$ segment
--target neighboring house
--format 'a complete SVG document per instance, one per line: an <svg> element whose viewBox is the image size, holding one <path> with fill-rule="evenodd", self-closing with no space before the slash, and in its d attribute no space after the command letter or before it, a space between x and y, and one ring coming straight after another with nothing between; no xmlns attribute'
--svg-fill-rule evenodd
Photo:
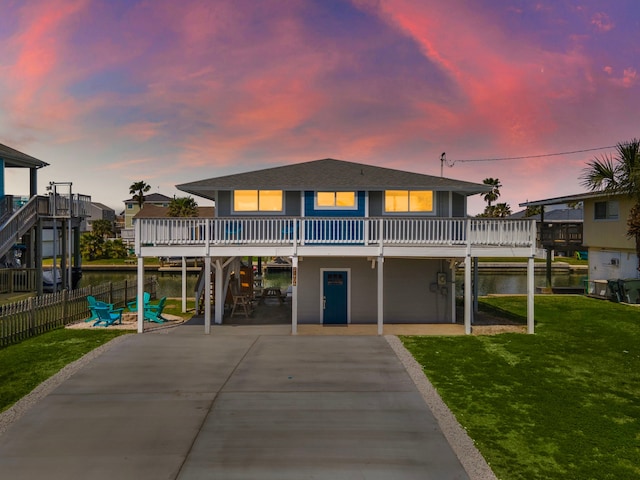
<svg viewBox="0 0 640 480"><path fill-rule="evenodd" d="M490 190L486 185L332 159L325 159L176 185L177 189L216 202L214 218L137 218L135 228L139 278L143 276L143 258L166 256L204 257L206 292L211 292L211 268L215 274L215 298L225 298L230 266L242 257L288 257L292 265L292 334L297 333L297 324L376 324L381 335L385 323L451 323L456 321L455 284L456 263L463 262L465 266L465 332L471 333L471 266L473 257L528 257L528 330L533 333L535 222L531 220L481 219L467 217L467 197ZM216 302L214 320L221 324L223 316L223 302ZM205 302L205 332L209 333L211 319L210 304ZM142 331L142 322L139 316L138 330Z"/></svg>
<svg viewBox="0 0 640 480"><path fill-rule="evenodd" d="M526 210L520 211L508 217L512 219L527 218L536 220L537 234L537 244L538 248L554 251L554 254L569 257L574 256L576 251L581 251L585 248L582 243L583 235L583 208L561 208L549 211L545 211L543 215L539 214L525 218Z"/></svg>
<svg viewBox="0 0 640 480"><path fill-rule="evenodd" d="M30 268L28 281L24 280L27 276L20 276L21 282L12 284L7 280L11 276L3 275L0 284L0 292L31 291L42 292L43 286L42 258L49 256L59 257L61 267L61 285L72 287L80 276L73 274L80 269L81 262L79 249L75 249L74 245L79 245L80 225L88 213L91 197L72 192L71 182L59 183L51 181L47 189L49 193L45 196L37 196L37 171L49 164L0 143L0 263L7 268L26 267ZM5 168L29 168L29 198L5 194L4 179Z"/></svg>
<svg viewBox="0 0 640 480"><path fill-rule="evenodd" d="M132 244L134 240L133 223L133 219L140 210L140 207L137 200L133 198L124 200L125 207L124 212L124 227L120 231L121 237L124 242L128 244ZM152 193L144 196L143 208L150 205L162 207L167 207L173 198L157 193Z"/></svg>
<svg viewBox="0 0 640 480"><path fill-rule="evenodd" d="M113 230L115 227L115 221L116 219L115 210L101 203L96 202L92 202L90 209L90 215L83 224L84 229L82 231L92 232L92 225L93 221L98 220L106 220L110 222Z"/></svg>
<svg viewBox="0 0 640 480"><path fill-rule="evenodd" d="M640 278L637 268L638 262L635 250L635 240L627 237L627 219L634 201L629 197L624 195L611 195L600 193L585 193L569 196L540 200L526 203L520 206L540 206L564 204L570 202L582 201L584 206L583 235L583 247L588 251L589 271L589 281L602 280Z"/></svg>

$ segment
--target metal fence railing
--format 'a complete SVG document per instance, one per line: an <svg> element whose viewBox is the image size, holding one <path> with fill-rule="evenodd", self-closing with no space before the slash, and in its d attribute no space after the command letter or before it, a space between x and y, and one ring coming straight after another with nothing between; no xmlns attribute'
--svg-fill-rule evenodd
<svg viewBox="0 0 640 480"><path fill-rule="evenodd" d="M52 330L88 318L90 314L87 301L87 296L92 295L98 300L113 304L117 307L125 307L126 303L135 299L137 292L137 282L125 281L111 282L95 286L90 286L70 291L64 290L60 292L33 297L13 303L0 306L0 347L11 345ZM145 277L144 290L150 293L152 298L156 298L157 286L157 280L155 276Z"/></svg>

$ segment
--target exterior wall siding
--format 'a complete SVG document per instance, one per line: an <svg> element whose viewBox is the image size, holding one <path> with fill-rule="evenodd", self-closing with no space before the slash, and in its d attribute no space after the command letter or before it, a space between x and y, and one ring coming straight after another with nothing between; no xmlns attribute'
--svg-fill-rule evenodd
<svg viewBox="0 0 640 480"><path fill-rule="evenodd" d="M640 273L637 269L638 263L635 251L631 250L621 250L599 249L589 248L589 280L604 280L619 279L640 278Z"/></svg>
<svg viewBox="0 0 640 480"><path fill-rule="evenodd" d="M462 217L466 216L466 197L457 193L453 193L452 197L453 201L453 208L452 212L454 217Z"/></svg>
<svg viewBox="0 0 640 480"><path fill-rule="evenodd" d="M384 323L442 323L451 321L451 299L450 285L440 289L436 289L438 271L445 271L449 280L450 273L445 266L446 262L426 259L402 259L386 258L384 264ZM321 268L350 269L350 323L355 324L375 324L377 320L377 264L371 269L371 262L365 258L357 258L333 257L329 258L305 257L298 265L298 323L303 324L316 324L320 323L321 293Z"/></svg>
<svg viewBox="0 0 640 480"><path fill-rule="evenodd" d="M379 191L370 191L368 195L369 201L369 217L379 217L383 215L383 207L384 203L383 198L383 192Z"/></svg>
<svg viewBox="0 0 640 480"><path fill-rule="evenodd" d="M216 207L216 217L225 217L231 215L231 191L218 191L217 193L215 205Z"/></svg>
<svg viewBox="0 0 640 480"><path fill-rule="evenodd" d="M622 196L618 196L613 199L619 202L619 218L616 220L594 220L594 206L596 201L603 201L603 198L584 200L583 244L591 248L601 248L617 250L620 249L626 249L635 250L635 241L632 239L628 239L626 235L627 227L626 223L632 206L632 201Z"/></svg>

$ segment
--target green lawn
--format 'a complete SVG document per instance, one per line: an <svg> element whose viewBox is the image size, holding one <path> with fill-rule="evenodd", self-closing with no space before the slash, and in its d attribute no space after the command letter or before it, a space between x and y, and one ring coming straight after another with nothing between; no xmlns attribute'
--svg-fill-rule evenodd
<svg viewBox="0 0 640 480"><path fill-rule="evenodd" d="M56 373L68 364L80 358L85 354L120 335L130 333L126 331L105 329L95 330L58 329L24 341L18 344L0 349L0 412L4 411L44 381Z"/></svg>
<svg viewBox="0 0 640 480"><path fill-rule="evenodd" d="M403 337L404 342L500 479L581 479L640 479L640 308L582 297L566 296L537 296L536 301L536 335L511 334L459 337ZM483 298L483 304L521 316L526 316L526 297Z"/></svg>

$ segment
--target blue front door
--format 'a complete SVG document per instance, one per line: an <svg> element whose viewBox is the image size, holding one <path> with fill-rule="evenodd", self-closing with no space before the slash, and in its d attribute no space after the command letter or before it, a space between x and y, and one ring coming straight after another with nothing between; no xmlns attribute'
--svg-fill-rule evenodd
<svg viewBox="0 0 640 480"><path fill-rule="evenodd" d="M323 271L323 324L347 324L348 319L347 308L347 271Z"/></svg>

